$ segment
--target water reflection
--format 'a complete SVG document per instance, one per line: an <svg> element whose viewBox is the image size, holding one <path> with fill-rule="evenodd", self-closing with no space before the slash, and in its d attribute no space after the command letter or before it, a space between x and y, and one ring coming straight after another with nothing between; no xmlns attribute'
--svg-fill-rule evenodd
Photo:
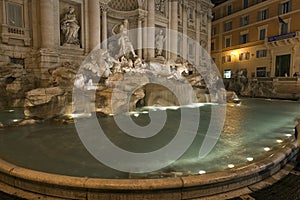
<svg viewBox="0 0 300 200"><path fill-rule="evenodd" d="M276 101L267 101L260 99L243 99L241 106L230 107L227 109L225 125L223 132L217 144L209 155L201 160L197 158L198 153L209 124L211 107L219 105L211 104L190 105L188 109L200 109L201 117L198 134L192 145L184 155L170 166L159 172L154 172L151 176L157 177L155 174L163 174L168 177L170 174L177 175L202 174L220 170L237 167L260 159L273 153L280 148L293 139L294 118L300 114L300 102ZM85 149L77 135L74 125L70 124L60 124L49 122L38 124L22 127L10 127L0 132L0 157L11 162L21 166L47 172L77 176L97 177L108 178L126 178L130 177L134 178L136 175L123 173L109 168L100 163L91 156ZM142 126L146 126L150 122L149 111L155 109L159 112L165 110L170 118L161 132L153 137L143 140L131 137L121 131L116 125L112 117L99 118L100 124L105 127L105 132L112 142L124 149L135 152L145 152L154 151L164 146L173 138L180 123L180 110L178 107L166 108L149 107L129 114L136 123ZM13 111L0 111L0 121L5 124L9 124L12 119L20 119L24 117L21 110L15 110Z"/></svg>

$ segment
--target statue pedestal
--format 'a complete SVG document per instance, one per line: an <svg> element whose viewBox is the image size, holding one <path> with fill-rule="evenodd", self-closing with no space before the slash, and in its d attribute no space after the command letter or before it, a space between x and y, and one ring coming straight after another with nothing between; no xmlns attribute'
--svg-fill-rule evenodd
<svg viewBox="0 0 300 200"><path fill-rule="evenodd" d="M76 49L80 48L80 45L71 44L65 43L61 46L71 49Z"/></svg>
<svg viewBox="0 0 300 200"><path fill-rule="evenodd" d="M164 64L166 62L166 58L165 58L162 56L157 56L157 57L150 59L150 61L159 63Z"/></svg>

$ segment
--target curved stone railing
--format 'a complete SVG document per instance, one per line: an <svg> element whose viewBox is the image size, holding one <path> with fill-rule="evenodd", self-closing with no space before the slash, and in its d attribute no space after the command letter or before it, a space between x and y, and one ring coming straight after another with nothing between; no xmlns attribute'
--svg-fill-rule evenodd
<svg viewBox="0 0 300 200"><path fill-rule="evenodd" d="M258 162L253 163L249 165L233 169L207 174L184 177L153 179L102 179L94 178L74 177L45 173L27 169L14 165L0 159L0 181L12 187L33 193L38 194L66 199L158 199L170 199L174 200L181 199L190 199L214 195L245 187L258 182L266 178L271 176L283 168L283 166L295 156L298 151L296 142L287 145L270 156Z"/></svg>

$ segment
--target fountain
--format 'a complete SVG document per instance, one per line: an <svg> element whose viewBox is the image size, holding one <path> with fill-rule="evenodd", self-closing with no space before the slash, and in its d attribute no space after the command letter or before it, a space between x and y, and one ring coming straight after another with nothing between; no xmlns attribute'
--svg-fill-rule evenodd
<svg viewBox="0 0 300 200"><path fill-rule="evenodd" d="M220 84L218 77L211 69L212 65L202 66L199 71L192 63L181 59L177 60L157 59L147 62L136 56L131 47L129 41L125 38L122 53L96 49L80 66L73 63L64 63L49 69L50 79L49 87L30 90L26 94L24 113L20 110L2 110L0 117L0 182L21 191L20 196L45 196L64 199L194 199L223 193L246 187L278 172L298 152L292 136L293 119L300 111L299 102L283 102L258 99L244 99L242 104L234 93L227 92L228 110L224 113L226 106L225 90L215 86ZM225 125L223 130L224 114L226 115Z"/></svg>

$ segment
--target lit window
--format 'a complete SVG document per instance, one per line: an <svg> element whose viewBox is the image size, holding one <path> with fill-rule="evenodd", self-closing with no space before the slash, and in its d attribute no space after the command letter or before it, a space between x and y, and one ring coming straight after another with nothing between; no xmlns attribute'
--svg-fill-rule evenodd
<svg viewBox="0 0 300 200"><path fill-rule="evenodd" d="M240 53L239 58L239 60L244 60L244 53Z"/></svg>
<svg viewBox="0 0 300 200"><path fill-rule="evenodd" d="M281 25L281 34L287 34L288 32L288 26L289 28L288 23L280 23Z"/></svg>
<svg viewBox="0 0 300 200"><path fill-rule="evenodd" d="M232 5L228 5L227 8L227 15L233 14L232 13Z"/></svg>
<svg viewBox="0 0 300 200"><path fill-rule="evenodd" d="M226 62L231 62L231 55L227 55L226 58Z"/></svg>
<svg viewBox="0 0 300 200"><path fill-rule="evenodd" d="M288 2L285 2L281 4L280 5L280 14L284 14L290 12L291 10L291 1L286 1Z"/></svg>
<svg viewBox="0 0 300 200"><path fill-rule="evenodd" d="M226 23L225 24L224 28L225 32L228 31L232 30L232 21Z"/></svg>
<svg viewBox="0 0 300 200"><path fill-rule="evenodd" d="M249 7L249 1L247 0L243 0L243 5L244 9Z"/></svg>
<svg viewBox="0 0 300 200"><path fill-rule="evenodd" d="M259 32L259 40L265 40L266 34L266 29L260 29Z"/></svg>
<svg viewBox="0 0 300 200"><path fill-rule="evenodd" d="M243 16L245 17L241 17L240 24L240 26L244 26L249 24L249 16Z"/></svg>
<svg viewBox="0 0 300 200"><path fill-rule="evenodd" d="M256 58L260 58L268 56L267 55L267 50L265 49L261 50L256 51Z"/></svg>
<svg viewBox="0 0 300 200"><path fill-rule="evenodd" d="M250 58L250 52L245 52L247 53L240 53L239 58L240 61L245 60L249 60Z"/></svg>
<svg viewBox="0 0 300 200"><path fill-rule="evenodd" d="M269 14L269 10L267 9L259 11L258 18L259 22L260 21L268 19Z"/></svg>
<svg viewBox="0 0 300 200"><path fill-rule="evenodd" d="M250 52L247 52L245 55L245 59L248 60L250 59Z"/></svg>
<svg viewBox="0 0 300 200"><path fill-rule="evenodd" d="M256 77L266 77L267 76L266 67L257 67L256 70Z"/></svg>
<svg viewBox="0 0 300 200"><path fill-rule="evenodd" d="M21 28L23 27L23 6L19 4L10 2L8 2L7 5L7 23L9 26L13 26Z"/></svg>
<svg viewBox="0 0 300 200"><path fill-rule="evenodd" d="M244 44L248 42L248 34L249 33L240 35L240 44Z"/></svg>
<svg viewBox="0 0 300 200"><path fill-rule="evenodd" d="M227 48L231 46L231 38L229 37L228 36L225 40L225 47Z"/></svg>
<svg viewBox="0 0 300 200"><path fill-rule="evenodd" d="M225 56L222 56L222 63L225 63L226 61L226 60Z"/></svg>

